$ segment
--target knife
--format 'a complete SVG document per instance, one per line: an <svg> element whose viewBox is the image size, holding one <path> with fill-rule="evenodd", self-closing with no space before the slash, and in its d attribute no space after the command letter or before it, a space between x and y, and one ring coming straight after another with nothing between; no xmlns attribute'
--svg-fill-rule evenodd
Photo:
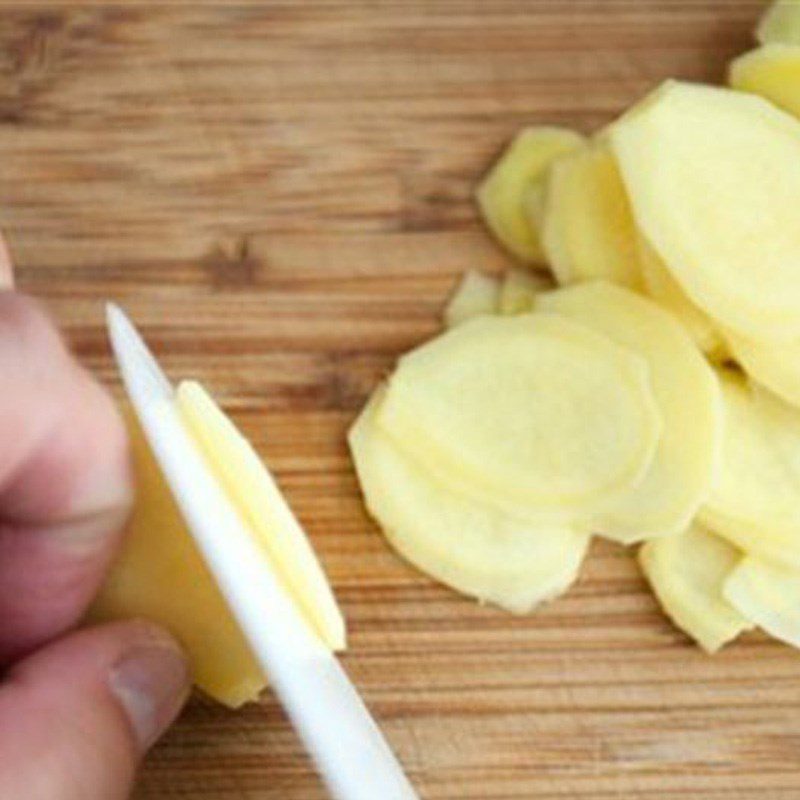
<svg viewBox="0 0 800 800"><path fill-rule="evenodd" d="M335 800L414 800L418 797L376 724L338 660L313 631L282 586L266 553L258 546L184 426L176 406L173 388L132 323L117 305L107 305L107 325L112 347L129 397L152 450L194 540L259 663Z"/></svg>

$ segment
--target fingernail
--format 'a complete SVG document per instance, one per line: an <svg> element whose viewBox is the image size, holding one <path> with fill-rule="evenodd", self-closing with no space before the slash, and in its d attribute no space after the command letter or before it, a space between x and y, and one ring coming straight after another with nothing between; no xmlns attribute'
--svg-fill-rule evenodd
<svg viewBox="0 0 800 800"><path fill-rule="evenodd" d="M165 637L162 642L139 644L128 651L113 668L109 680L111 689L121 704L129 720L142 752L146 752L172 722L179 712L188 696L190 685L189 670L185 656L180 648Z"/></svg>

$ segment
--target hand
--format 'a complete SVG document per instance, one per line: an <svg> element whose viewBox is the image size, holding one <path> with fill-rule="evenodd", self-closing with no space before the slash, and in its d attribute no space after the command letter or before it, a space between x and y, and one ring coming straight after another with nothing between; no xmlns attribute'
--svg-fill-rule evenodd
<svg viewBox="0 0 800 800"><path fill-rule="evenodd" d="M73 359L45 315L34 302L11 291L11 263L0 238L0 375L4 376L0 396L0 797L4 800L116 800L127 797L139 758L177 715L188 693L188 671L180 648L165 632L143 621L117 623L69 633L85 611L101 581L114 552L132 497L125 431L108 396Z"/></svg>

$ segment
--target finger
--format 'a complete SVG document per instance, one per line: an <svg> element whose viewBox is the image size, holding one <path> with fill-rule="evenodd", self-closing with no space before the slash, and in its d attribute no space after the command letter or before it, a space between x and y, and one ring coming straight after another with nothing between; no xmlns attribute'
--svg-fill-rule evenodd
<svg viewBox="0 0 800 800"><path fill-rule="evenodd" d="M30 800L121 800L128 797L136 767L143 753L176 717L188 694L189 678L184 656L174 641L156 627L144 622L124 622L84 630L57 641L15 667L0 686L0 797Z"/></svg>
<svg viewBox="0 0 800 800"><path fill-rule="evenodd" d="M125 431L110 398L74 361L45 315L34 302L13 293L0 293L0 373L7 377L0 399L0 624L0 663L19 656L68 629L81 617L97 589L113 554L130 501L131 483Z"/></svg>
<svg viewBox="0 0 800 800"><path fill-rule="evenodd" d="M4 239L0 233L0 290L12 288L14 284L13 267L10 253Z"/></svg>

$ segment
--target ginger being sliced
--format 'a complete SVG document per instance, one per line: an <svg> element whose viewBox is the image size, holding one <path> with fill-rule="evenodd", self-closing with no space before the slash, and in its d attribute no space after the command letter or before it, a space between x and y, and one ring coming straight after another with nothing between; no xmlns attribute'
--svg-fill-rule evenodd
<svg viewBox="0 0 800 800"><path fill-rule="evenodd" d="M500 284L496 278L474 270L470 270L465 272L448 302L444 312L445 327L451 328L477 316L497 313L500 293Z"/></svg>
<svg viewBox="0 0 800 800"><path fill-rule="evenodd" d="M672 276L661 259L641 234L638 238L640 266L647 294L669 311L684 325L700 349L715 361L722 361L726 356L726 349L724 340L714 321L689 299L679 284Z"/></svg>
<svg viewBox="0 0 800 800"><path fill-rule="evenodd" d="M234 708L255 699L267 683L188 531L133 413L128 413L138 496L122 549L90 613L94 619L112 619L139 616L161 623L185 645L191 661L196 684L217 701ZM303 613L330 649L339 650L345 647L345 625L327 581L306 537L266 468L243 436L197 383L180 384L176 401L182 419L231 501L269 555L278 576Z"/></svg>
<svg viewBox="0 0 800 800"><path fill-rule="evenodd" d="M444 483L436 479L403 453L376 423L376 415L385 395L385 389L379 387L350 431L349 440L367 507L397 551L428 574L459 591L517 613L524 613L563 592L574 581L587 548L589 536L566 528L536 525L504 514L473 499L454 492Z"/></svg>
<svg viewBox="0 0 800 800"><path fill-rule="evenodd" d="M707 494L718 462L723 432L723 409L717 377L694 345L687 332L674 317L651 301L630 291L606 282L592 282L540 295L536 309L562 314L608 337L615 343L640 355L648 364L650 384L663 421L661 437L648 471L628 493L593 519L595 532L627 544L647 538L680 532L688 526Z"/></svg>
<svg viewBox="0 0 800 800"><path fill-rule="evenodd" d="M765 98L796 117L800 116L800 45L768 44L740 56L730 64L728 81L731 87L738 90L755 94Z"/></svg>
<svg viewBox="0 0 800 800"><path fill-rule="evenodd" d="M179 639L188 653L196 685L210 696L232 709L255 700L266 685L266 678L259 667L189 533L133 413L128 411L127 417L137 491L136 500L122 548L90 613L90 618L101 621L132 617L146 618L163 625Z"/></svg>
<svg viewBox="0 0 800 800"><path fill-rule="evenodd" d="M761 18L755 32L756 38L761 44L778 43L800 45L800 4L795 0L777 0L770 5Z"/></svg>
<svg viewBox="0 0 800 800"><path fill-rule="evenodd" d="M537 225L536 194L541 195L541 188L547 168L555 158L580 146L584 140L578 133L565 128L542 126L523 130L517 135L486 176L477 191L477 201L485 222L498 241L512 254L525 264L544 260Z"/></svg>
<svg viewBox="0 0 800 800"><path fill-rule="evenodd" d="M723 586L740 561L741 554L727 542L701 527L695 525L681 533L646 542L639 551L639 561L648 580L665 612L675 624L711 654L743 632L753 626L723 595Z"/></svg>
<svg viewBox="0 0 800 800"><path fill-rule="evenodd" d="M556 315L540 313L506 317L482 317L450 331L403 357L391 379L376 422L407 454L448 485L508 513L529 518L566 520L581 517L625 494L647 471L661 433L661 418L650 387L647 366L641 358L586 327Z"/></svg>
<svg viewBox="0 0 800 800"><path fill-rule="evenodd" d="M701 509L699 518L703 523L747 553L800 568L800 412L764 390L749 385L740 375L724 370L720 374L725 414L725 429L720 467L710 493Z"/></svg>
<svg viewBox="0 0 800 800"><path fill-rule="evenodd" d="M725 581L723 592L725 598L745 618L776 638L800 648L800 570L792 569L753 557L747 557L741 561Z"/></svg>
<svg viewBox="0 0 800 800"><path fill-rule="evenodd" d="M596 141L556 160L549 171L545 203L543 241L548 261L558 282L563 285L593 279L604 279L637 289L641 284L635 228L628 201L613 155L605 141Z"/></svg>
<svg viewBox="0 0 800 800"><path fill-rule="evenodd" d="M691 300L721 325L757 339L784 340L800 337L800 227L796 223L796 210L800 203L800 122L755 95L694 84L670 82L658 92L656 98L612 127L610 137L638 226Z"/></svg>

